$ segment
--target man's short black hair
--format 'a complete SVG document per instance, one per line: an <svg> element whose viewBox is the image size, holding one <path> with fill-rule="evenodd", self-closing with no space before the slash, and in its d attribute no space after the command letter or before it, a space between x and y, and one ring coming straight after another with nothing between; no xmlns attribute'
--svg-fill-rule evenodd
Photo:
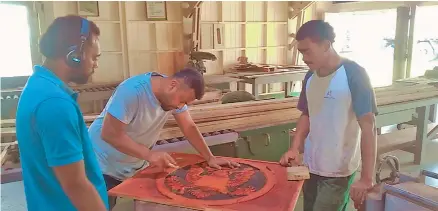
<svg viewBox="0 0 438 211"><path fill-rule="evenodd" d="M82 20L81 16L71 15L59 17L54 20L47 30L42 36L40 40L39 47L40 53L44 55L47 58L53 59L60 58L67 55L70 47L76 45L80 45L80 35ZM89 21L89 38L91 37L91 34L98 36L100 35L100 30L94 22ZM87 39L89 41L88 44L91 43L91 39Z"/></svg>
<svg viewBox="0 0 438 211"><path fill-rule="evenodd" d="M302 25L299 29L296 35L296 40L300 41L305 39L308 38L312 39L314 41L322 41L327 40L332 43L334 43L335 39L335 35L333 27L328 23L322 20L311 20Z"/></svg>
<svg viewBox="0 0 438 211"><path fill-rule="evenodd" d="M205 91L205 87L203 75L197 70L192 68L185 68L175 73L173 77L179 79L183 79L183 80L188 87L194 90L195 94L195 98L199 100L203 97Z"/></svg>

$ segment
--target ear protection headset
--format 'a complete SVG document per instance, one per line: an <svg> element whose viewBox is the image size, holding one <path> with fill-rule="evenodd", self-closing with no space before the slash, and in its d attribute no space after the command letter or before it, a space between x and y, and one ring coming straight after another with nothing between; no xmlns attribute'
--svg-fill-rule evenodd
<svg viewBox="0 0 438 211"><path fill-rule="evenodd" d="M89 36L89 23L87 19L82 18L81 22L80 39L80 45L75 45L71 46L68 48L68 52L66 56L66 64L71 67L74 68L79 68L81 65L81 61L83 53L83 47L86 41Z"/></svg>

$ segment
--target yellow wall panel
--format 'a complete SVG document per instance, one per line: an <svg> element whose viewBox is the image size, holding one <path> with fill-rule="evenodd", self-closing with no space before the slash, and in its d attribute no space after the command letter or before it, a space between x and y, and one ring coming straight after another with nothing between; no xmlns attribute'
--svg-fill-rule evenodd
<svg viewBox="0 0 438 211"><path fill-rule="evenodd" d="M213 49L213 41L214 43L213 36L213 24L201 24L200 28L201 32L201 48L204 49Z"/></svg>
<svg viewBox="0 0 438 211"><path fill-rule="evenodd" d="M126 9L126 17L127 21L146 21L146 6L145 2L141 1L127 1L126 3L125 1Z"/></svg>
<svg viewBox="0 0 438 211"><path fill-rule="evenodd" d="M92 79L93 83L106 82L119 81L123 80L123 58L121 53L105 53L100 56L99 61L99 66L95 71L95 72L92 77Z"/></svg>
<svg viewBox="0 0 438 211"><path fill-rule="evenodd" d="M248 35L246 38L246 47L264 47L265 45L265 33L264 28L267 26L260 24L252 23L246 25L246 34Z"/></svg>
<svg viewBox="0 0 438 211"><path fill-rule="evenodd" d="M225 35L225 48L239 48L243 47L244 39L243 37L242 39L242 30L244 25L240 24L225 24L225 31L224 29Z"/></svg>
<svg viewBox="0 0 438 211"><path fill-rule="evenodd" d="M246 52L246 57L248 57L248 62L255 63L265 63L265 58L264 60L265 54L265 50L261 49L247 49Z"/></svg>
<svg viewBox="0 0 438 211"><path fill-rule="evenodd" d="M266 2L252 1L247 1L246 4L246 20L250 22L253 21L266 21L266 11L265 13L266 6Z"/></svg>
<svg viewBox="0 0 438 211"><path fill-rule="evenodd" d="M286 1L267 1L267 20L270 21L279 21L277 22L283 21L287 21L288 17L288 2Z"/></svg>
<svg viewBox="0 0 438 211"><path fill-rule="evenodd" d="M243 18L244 13L242 13L244 4L246 2L240 1L224 1L223 3L222 1L223 20L223 21L227 21L236 22L244 21L244 16Z"/></svg>
<svg viewBox="0 0 438 211"><path fill-rule="evenodd" d="M96 22L97 26L100 28L101 34L100 39L101 45L101 49L102 51L111 52L122 52L121 36L120 23L116 23Z"/></svg>
<svg viewBox="0 0 438 211"><path fill-rule="evenodd" d="M202 21L206 21L215 22L220 21L219 12L219 6L220 2L214 1L204 1L201 6L201 19Z"/></svg>
<svg viewBox="0 0 438 211"><path fill-rule="evenodd" d="M287 42L287 25L285 24L272 23L268 23L267 26L267 46L285 46Z"/></svg>
<svg viewBox="0 0 438 211"><path fill-rule="evenodd" d="M132 51L134 50L138 50L143 51L147 50L149 51L156 50L156 34L155 27L153 23L141 22L137 21L139 22L132 22L128 23L127 28L128 34L127 32L128 38L128 49Z"/></svg>
<svg viewBox="0 0 438 211"><path fill-rule="evenodd" d="M158 71L157 64L157 57L156 53L144 52L130 52L129 60L130 68L130 72L131 76L137 75L142 73L154 71Z"/></svg>
<svg viewBox="0 0 438 211"><path fill-rule="evenodd" d="M182 31L181 24L160 23L156 23L155 25L156 29L156 41L157 49L160 50L171 50L180 49L182 48L181 43L182 42L180 34L182 34Z"/></svg>

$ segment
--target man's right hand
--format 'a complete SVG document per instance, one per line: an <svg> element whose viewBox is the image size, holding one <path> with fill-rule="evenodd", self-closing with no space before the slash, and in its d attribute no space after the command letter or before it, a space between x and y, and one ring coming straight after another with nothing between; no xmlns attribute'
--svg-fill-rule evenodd
<svg viewBox="0 0 438 211"><path fill-rule="evenodd" d="M280 163L281 165L289 167L293 165L291 164L300 164L298 163L299 155L299 151L296 149L291 148L284 154L280 160Z"/></svg>
<svg viewBox="0 0 438 211"><path fill-rule="evenodd" d="M161 169L164 169L169 167L174 168L178 168L176 161L167 153L166 152L154 151L150 151L147 156L146 159L152 166L155 166Z"/></svg>

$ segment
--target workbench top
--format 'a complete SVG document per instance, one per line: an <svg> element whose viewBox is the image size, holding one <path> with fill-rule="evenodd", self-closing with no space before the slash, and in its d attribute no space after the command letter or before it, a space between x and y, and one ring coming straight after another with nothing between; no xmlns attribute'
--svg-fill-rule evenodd
<svg viewBox="0 0 438 211"><path fill-rule="evenodd" d="M157 173L152 173L150 169L146 169L138 173L131 178L126 180L122 183L109 191L109 195L122 197L133 198L135 201L135 211L150 210L198 210L240 210L263 211L267 210L278 211L290 211L294 210L299 195L304 181L287 181L287 175L286 168L281 166L277 163L273 162L260 161L235 158L227 158L237 162L244 161L253 162L260 166L265 166L274 173L276 183L272 189L265 194L255 199L234 204L217 206L208 206L201 204L195 204L188 202L181 203L166 197L157 190L156 179L166 175L157 176ZM177 158L178 166L184 166L179 163Z"/></svg>
<svg viewBox="0 0 438 211"><path fill-rule="evenodd" d="M292 74L305 73L309 70L297 69L282 69L278 70L269 72L265 72L249 71L243 71L237 72L239 71L233 72L228 72L223 76L238 77L236 78L243 77L252 77L256 76L260 77L273 75L278 74Z"/></svg>

